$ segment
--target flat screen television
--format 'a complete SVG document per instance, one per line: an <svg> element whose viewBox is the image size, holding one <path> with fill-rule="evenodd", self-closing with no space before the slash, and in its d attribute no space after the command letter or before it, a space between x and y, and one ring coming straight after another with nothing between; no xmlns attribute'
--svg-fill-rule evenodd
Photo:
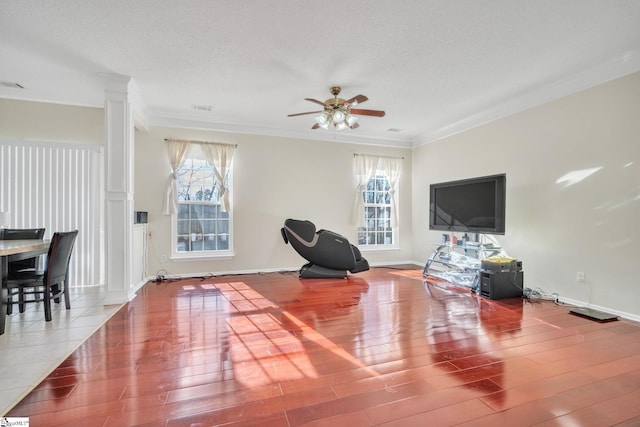
<svg viewBox="0 0 640 427"><path fill-rule="evenodd" d="M429 229L456 232L463 232L493 234L505 234L505 212L506 174L495 175L433 184L430 185L430 202Z"/></svg>

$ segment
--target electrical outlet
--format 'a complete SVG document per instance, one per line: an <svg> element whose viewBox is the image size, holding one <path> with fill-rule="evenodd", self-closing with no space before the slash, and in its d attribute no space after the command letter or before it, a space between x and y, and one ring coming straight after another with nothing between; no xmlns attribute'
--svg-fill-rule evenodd
<svg viewBox="0 0 640 427"><path fill-rule="evenodd" d="M577 272L576 275L576 283L581 284L583 284L585 281L585 273L583 272Z"/></svg>
<svg viewBox="0 0 640 427"><path fill-rule="evenodd" d="M167 255L163 255L165 254L161 255L161 260L164 261L162 262L167 261Z"/></svg>

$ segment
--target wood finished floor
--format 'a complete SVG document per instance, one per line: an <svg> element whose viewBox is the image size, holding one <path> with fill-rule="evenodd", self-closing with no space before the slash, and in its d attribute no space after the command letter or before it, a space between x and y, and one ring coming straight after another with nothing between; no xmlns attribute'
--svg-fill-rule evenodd
<svg viewBox="0 0 640 427"><path fill-rule="evenodd" d="M626 320L599 323L568 314L568 309L549 302L531 303L521 299L487 300L443 282L422 281L421 270L375 268L344 280L300 279L291 274L242 275L147 284L133 301L121 309L6 415L29 417L32 426L351 426L569 426L640 426L640 325Z"/></svg>

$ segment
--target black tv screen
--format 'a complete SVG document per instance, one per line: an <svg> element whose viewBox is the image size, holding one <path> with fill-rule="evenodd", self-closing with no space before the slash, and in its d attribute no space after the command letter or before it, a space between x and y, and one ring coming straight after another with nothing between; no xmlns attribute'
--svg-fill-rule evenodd
<svg viewBox="0 0 640 427"><path fill-rule="evenodd" d="M505 234L505 210L506 178L505 174L432 184L430 186L430 218L429 229L435 230L492 234Z"/></svg>

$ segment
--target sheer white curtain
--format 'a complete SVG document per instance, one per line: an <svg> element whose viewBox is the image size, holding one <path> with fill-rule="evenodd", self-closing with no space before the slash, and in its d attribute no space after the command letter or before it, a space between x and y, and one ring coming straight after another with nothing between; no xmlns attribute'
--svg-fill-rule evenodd
<svg viewBox="0 0 640 427"><path fill-rule="evenodd" d="M401 172L402 166L402 159L398 158L382 157L380 161L378 168L384 172L389 183L389 192L391 199L391 227L395 229L398 225L397 204L397 197L396 193L397 185Z"/></svg>
<svg viewBox="0 0 640 427"><path fill-rule="evenodd" d="M190 141L178 140L167 140L167 145L169 158L172 171L169 177L163 207L163 214L170 215L177 211L177 182L176 171L184 161L191 143Z"/></svg>
<svg viewBox="0 0 640 427"><path fill-rule="evenodd" d="M363 155L359 154L354 156L354 165L355 173L358 183L355 191L355 195L352 209L351 224L361 227L365 225L364 220L364 192L367 188L368 183L371 179L376 171L378 166L379 157L375 156Z"/></svg>
<svg viewBox="0 0 640 427"><path fill-rule="evenodd" d="M226 180L234 155L236 146L231 144L209 143L202 143L201 148L208 163L213 169L220 188L221 206L222 212L227 212L230 206L229 199L229 191L225 184Z"/></svg>

